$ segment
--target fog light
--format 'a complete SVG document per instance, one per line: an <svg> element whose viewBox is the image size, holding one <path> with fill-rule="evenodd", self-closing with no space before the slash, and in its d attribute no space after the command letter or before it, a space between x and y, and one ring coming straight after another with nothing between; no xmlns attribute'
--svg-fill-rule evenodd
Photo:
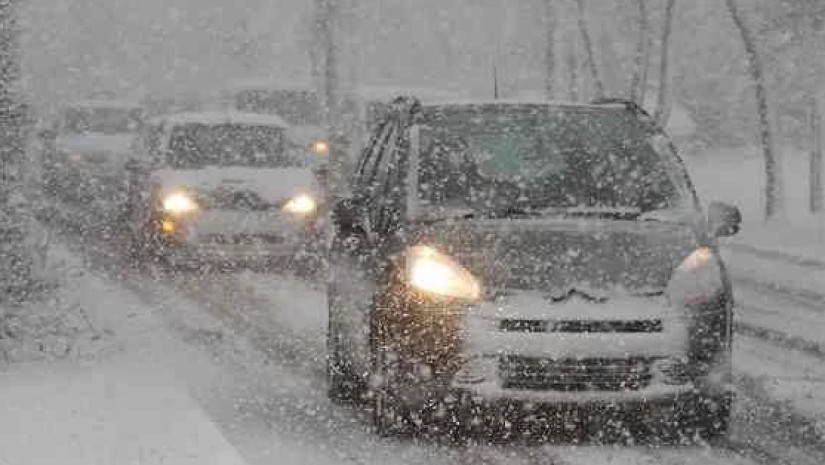
<svg viewBox="0 0 825 465"><path fill-rule="evenodd" d="M652 363L650 368L652 381L670 385L683 385L689 383L690 379L688 373L688 364L686 359L675 357L669 357L656 360Z"/></svg>
<svg viewBox="0 0 825 465"><path fill-rule="evenodd" d="M161 231L166 234L171 234L175 232L176 230L176 226L174 222L170 220L162 220L161 225Z"/></svg>
<svg viewBox="0 0 825 465"><path fill-rule="evenodd" d="M497 368L497 358L493 357L474 357L469 359L463 364L454 377L455 382L459 384L478 384L495 379Z"/></svg>

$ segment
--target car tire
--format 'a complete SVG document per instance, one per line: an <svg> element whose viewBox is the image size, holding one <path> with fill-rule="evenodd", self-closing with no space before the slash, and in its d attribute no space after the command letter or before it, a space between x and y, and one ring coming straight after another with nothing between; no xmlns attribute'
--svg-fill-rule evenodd
<svg viewBox="0 0 825 465"><path fill-rule="evenodd" d="M334 306L334 292L330 289L328 293L328 321L327 344L327 366L328 396L334 403L352 403L362 400L367 390L366 384L361 381L358 377L352 374L343 358L341 336L336 317L337 313Z"/></svg>
<svg viewBox="0 0 825 465"><path fill-rule="evenodd" d="M371 383L372 419L377 435L386 436L402 436L411 433L413 428L409 411L396 394L396 385L399 374L399 364L389 351L379 348L374 356L373 376L376 382Z"/></svg>
<svg viewBox="0 0 825 465"><path fill-rule="evenodd" d="M716 444L726 441L730 425L730 419L732 412L732 396L702 396L697 401L695 407L697 414L694 425L700 438L711 444Z"/></svg>

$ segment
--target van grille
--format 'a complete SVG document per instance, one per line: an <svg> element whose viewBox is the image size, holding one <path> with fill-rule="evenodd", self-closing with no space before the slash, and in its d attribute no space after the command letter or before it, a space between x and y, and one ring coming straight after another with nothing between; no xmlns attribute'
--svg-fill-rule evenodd
<svg viewBox="0 0 825 465"><path fill-rule="evenodd" d="M663 331L663 323L661 319L619 320L561 320L557 321L534 319L503 319L500 324L500 330L507 332L557 332L580 333L651 333Z"/></svg>
<svg viewBox="0 0 825 465"><path fill-rule="evenodd" d="M639 357L614 359L598 358L576 359L551 359L517 356L505 356L500 359L499 369L504 388L561 391L632 391L642 389L649 385L651 378L650 367L652 359Z"/></svg>
<svg viewBox="0 0 825 465"><path fill-rule="evenodd" d="M266 245L279 244L284 242L284 237L277 234L202 234L199 238L201 242L216 245Z"/></svg>

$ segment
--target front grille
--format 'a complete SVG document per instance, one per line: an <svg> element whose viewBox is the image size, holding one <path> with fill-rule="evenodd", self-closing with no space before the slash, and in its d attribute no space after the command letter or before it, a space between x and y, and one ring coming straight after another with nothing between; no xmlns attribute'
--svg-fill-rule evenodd
<svg viewBox="0 0 825 465"><path fill-rule="evenodd" d="M222 245L268 245L279 244L284 242L283 236L275 234L207 234L200 236L201 241L211 244Z"/></svg>
<svg viewBox="0 0 825 465"><path fill-rule="evenodd" d="M652 359L641 357L612 359L602 358L570 359L551 359L517 356L505 356L500 359L499 369L504 388L561 391L634 391L648 386L651 378L650 367Z"/></svg>
<svg viewBox="0 0 825 465"><path fill-rule="evenodd" d="M533 319L503 319L500 324L500 330L507 332L556 332L579 333L651 333L663 331L663 323L661 319L619 320L560 320L556 321Z"/></svg>

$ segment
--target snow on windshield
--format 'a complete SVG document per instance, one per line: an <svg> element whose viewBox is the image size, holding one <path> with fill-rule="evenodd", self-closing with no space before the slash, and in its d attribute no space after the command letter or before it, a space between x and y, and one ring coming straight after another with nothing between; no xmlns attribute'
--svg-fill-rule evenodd
<svg viewBox="0 0 825 465"><path fill-rule="evenodd" d="M503 106L499 108L468 107L434 108L422 127L419 183L419 195L427 204L460 203L452 206L473 206L486 196L513 196L510 204L542 209L571 207L594 208L626 208L648 211L674 206L684 201L674 184L684 176L668 171L673 170L647 142L646 129L630 114L620 111L590 111L572 108L552 110L540 107Z"/></svg>
<svg viewBox="0 0 825 465"><path fill-rule="evenodd" d="M520 465L524 464L813 465L825 464L825 124L825 2L812 0L483 0L9 0L0 8L0 464L257 464Z"/></svg>

